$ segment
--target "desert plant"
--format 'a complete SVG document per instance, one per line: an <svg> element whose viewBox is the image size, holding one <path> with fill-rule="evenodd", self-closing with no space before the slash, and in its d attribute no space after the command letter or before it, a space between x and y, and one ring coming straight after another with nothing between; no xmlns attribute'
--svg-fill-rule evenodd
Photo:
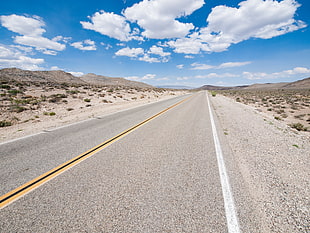
<svg viewBox="0 0 310 233"><path fill-rule="evenodd" d="M303 124L299 123L293 123L289 125L291 127L299 131L307 131L307 130L306 126L305 128Z"/></svg>
<svg viewBox="0 0 310 233"><path fill-rule="evenodd" d="M1 122L0 120L0 127L7 127L12 125L13 124L9 121L2 120Z"/></svg>
<svg viewBox="0 0 310 233"><path fill-rule="evenodd" d="M85 98L87 99L84 99L85 102L91 102L91 99Z"/></svg>

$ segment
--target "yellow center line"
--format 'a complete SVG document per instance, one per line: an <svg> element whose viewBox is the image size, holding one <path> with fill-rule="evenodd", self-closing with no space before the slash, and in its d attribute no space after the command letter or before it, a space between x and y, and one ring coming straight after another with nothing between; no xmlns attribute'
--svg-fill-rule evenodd
<svg viewBox="0 0 310 233"><path fill-rule="evenodd" d="M137 129L143 125L154 119L162 114L186 101L193 96L190 96L183 100L182 100L143 121L117 135L98 145L85 152L66 162L43 174L36 178L7 193L0 197L0 209L6 206L26 194L55 177L72 167L95 154L123 137Z"/></svg>

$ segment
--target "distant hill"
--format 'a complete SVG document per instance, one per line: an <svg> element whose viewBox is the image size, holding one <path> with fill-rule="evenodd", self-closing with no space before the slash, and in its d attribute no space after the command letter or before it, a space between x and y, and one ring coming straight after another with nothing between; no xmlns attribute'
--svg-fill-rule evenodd
<svg viewBox="0 0 310 233"><path fill-rule="evenodd" d="M286 89L310 89L310 78L307 78L293 82L270 83L260 84L254 84L246 86L242 86L228 87L219 86L205 85L197 89L200 90L267 90Z"/></svg>
<svg viewBox="0 0 310 233"><path fill-rule="evenodd" d="M249 86L239 86L231 87L217 86L209 85L205 85L197 89L200 90L226 90L239 89L243 89Z"/></svg>
<svg viewBox="0 0 310 233"><path fill-rule="evenodd" d="M134 81L129 80L122 78L113 78L100 75L92 74L94 73L90 73L80 77L81 80L87 83L95 85L114 86L122 86L131 87L148 88L152 88L154 87L145 83Z"/></svg>
<svg viewBox="0 0 310 233"><path fill-rule="evenodd" d="M72 84L87 85L110 86L121 86L143 88L153 88L153 86L144 83L127 80L123 78L113 78L92 74L87 74L80 77L76 77L69 73L60 70L56 71L31 71L13 68L0 69L0 80L7 81L29 82L38 83L56 83L60 84L63 83Z"/></svg>

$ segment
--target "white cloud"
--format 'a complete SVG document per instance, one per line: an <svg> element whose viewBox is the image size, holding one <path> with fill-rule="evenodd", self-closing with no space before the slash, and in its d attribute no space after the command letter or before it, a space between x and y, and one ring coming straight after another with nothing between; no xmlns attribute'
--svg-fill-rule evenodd
<svg viewBox="0 0 310 233"><path fill-rule="evenodd" d="M138 57L136 56L142 55L144 54L144 50L141 48L132 48L126 47L124 48L123 48L119 50L115 53L115 55L120 56L126 56L134 58L132 57Z"/></svg>
<svg viewBox="0 0 310 233"><path fill-rule="evenodd" d="M151 63L158 63L162 61L160 60L159 59L155 57L151 57L147 54L144 54L144 56L139 58L140 61L143 61Z"/></svg>
<svg viewBox="0 0 310 233"><path fill-rule="evenodd" d="M66 47L65 45L57 42L61 37L56 37L52 40L49 39L42 36L43 33L47 31L41 27L45 26L45 25L42 19L37 16L29 17L23 16L19 16L14 14L7 16L0 16L1 24L9 30L16 33L20 34L22 36L15 36L14 41L15 43L36 48L36 50L40 51L46 54L52 55L56 55L58 53L55 51L63 51ZM61 39L65 39L62 36Z"/></svg>
<svg viewBox="0 0 310 233"><path fill-rule="evenodd" d="M97 49L94 41L88 39L83 41L71 43L70 45L80 50L84 50L89 51L95 50Z"/></svg>
<svg viewBox="0 0 310 233"><path fill-rule="evenodd" d="M28 46L34 47L38 50L41 50L48 49L60 51L64 50L66 46L57 42L56 42L44 37L40 37L24 36L16 36L14 41L16 43Z"/></svg>
<svg viewBox="0 0 310 233"><path fill-rule="evenodd" d="M176 66L178 69L183 69L184 68L184 64L181 64Z"/></svg>
<svg viewBox="0 0 310 233"><path fill-rule="evenodd" d="M174 41L169 41L168 45L173 48L176 53L197 54L202 51L207 52L220 52L224 51L233 44L236 44L251 38L256 38L267 39L278 36L306 27L305 23L299 20L295 20L294 17L297 9L300 5L294 0L284 0L280 2L273 0L263 1L265 0L245 0L247 1L240 2L237 8L230 7L222 5L213 8L207 19L208 26L196 32L184 38L180 38Z"/></svg>
<svg viewBox="0 0 310 233"><path fill-rule="evenodd" d="M143 51L145 50L142 48L132 48L126 47L119 50L115 53L115 55L120 56L127 56L133 58L135 58L140 61L144 61L149 63L153 63L168 62L169 60L168 55L169 57L170 53L166 52L165 53L161 47L153 46L147 51ZM150 55L158 55L155 57Z"/></svg>
<svg viewBox="0 0 310 233"><path fill-rule="evenodd" d="M123 14L129 20L137 23L140 27L144 29L142 35L148 38L157 39L172 38L176 38L186 36L190 30L194 29L194 25L190 23L183 23L175 19L189 15L196 10L202 7L204 3L204 0L172 0L168 1L164 0L154 0L152 1L144 0L126 9Z"/></svg>
<svg viewBox="0 0 310 233"><path fill-rule="evenodd" d="M169 52L165 52L164 53L163 48L153 45L149 50L148 53L153 54L159 55L159 56L163 57L171 55L171 53Z"/></svg>
<svg viewBox="0 0 310 233"><path fill-rule="evenodd" d="M310 69L303 67L296 67L291 70L287 70L279 72L271 73L270 74L262 72L243 72L243 78L251 80L272 79L281 78L286 78L291 76L302 77L304 76L302 75L309 75L310 73Z"/></svg>
<svg viewBox="0 0 310 233"><path fill-rule="evenodd" d="M4 16L0 16L0 20L3 27L5 27L9 30L22 35L33 36L41 36L45 31L46 30L41 27L45 26L45 24L42 20L42 19L37 16L33 16L33 18L22 16L17 15L13 14L13 15Z"/></svg>
<svg viewBox="0 0 310 233"><path fill-rule="evenodd" d="M125 77L125 79L131 80L134 81L140 81L151 80L155 78L157 76L154 74L147 74L142 77L134 76Z"/></svg>
<svg viewBox="0 0 310 233"><path fill-rule="evenodd" d="M44 63L44 59L38 58L32 58L27 56L21 51L15 48L9 48L3 45L0 45L0 68L10 68L14 67L29 70L42 70L42 69L39 65Z"/></svg>
<svg viewBox="0 0 310 233"><path fill-rule="evenodd" d="M117 39L121 41L128 41L132 38L130 38L130 33L131 29L129 23L126 22L126 18L122 16L113 13L109 13L104 11L99 11L101 12L96 12L93 16L89 17L88 18L92 21L90 22L86 22L82 21L80 22L85 30L86 29L87 29L96 31L104 35Z"/></svg>
<svg viewBox="0 0 310 233"><path fill-rule="evenodd" d="M206 64L194 63L193 63L190 65L194 67L190 69L194 70L205 70L214 68L214 66Z"/></svg>
<svg viewBox="0 0 310 233"><path fill-rule="evenodd" d="M237 67L244 66L249 64L252 62L247 61L245 62L229 62L223 63L217 66L210 65L206 64L192 63L191 66L193 66L192 70L200 70L217 69L221 69Z"/></svg>
<svg viewBox="0 0 310 233"><path fill-rule="evenodd" d="M231 78L240 77L240 75L238 75L230 73L225 73L221 74L215 73L210 73L206 75L198 75L194 77L198 79L214 78Z"/></svg>
<svg viewBox="0 0 310 233"><path fill-rule="evenodd" d="M184 58L191 59L193 59L195 57L190 55L185 55Z"/></svg>
<svg viewBox="0 0 310 233"><path fill-rule="evenodd" d="M68 73L72 74L74 76L79 77L85 74L83 72L79 72L69 71Z"/></svg>

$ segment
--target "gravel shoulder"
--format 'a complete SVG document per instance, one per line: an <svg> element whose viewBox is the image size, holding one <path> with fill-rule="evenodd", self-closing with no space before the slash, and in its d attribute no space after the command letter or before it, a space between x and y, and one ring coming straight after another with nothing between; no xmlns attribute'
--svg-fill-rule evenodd
<svg viewBox="0 0 310 233"><path fill-rule="evenodd" d="M214 109L218 119L220 137L224 138L228 143L233 161L232 162L240 172L240 176L236 177L231 177L232 186L236 185L245 188L244 192L240 195L234 196L239 207L239 215L245 215L245 213L250 213L246 218L256 218L248 220L255 222L257 227L256 232L310 232L310 206L309 202L310 198L310 174L309 170L310 164L310 138L309 133L296 131L290 128L282 122L275 120L270 116L250 106L235 102L235 100L219 95L210 98ZM244 200L251 202L247 206ZM242 211L241 207L247 209ZM233 165L227 164L229 167Z"/></svg>

